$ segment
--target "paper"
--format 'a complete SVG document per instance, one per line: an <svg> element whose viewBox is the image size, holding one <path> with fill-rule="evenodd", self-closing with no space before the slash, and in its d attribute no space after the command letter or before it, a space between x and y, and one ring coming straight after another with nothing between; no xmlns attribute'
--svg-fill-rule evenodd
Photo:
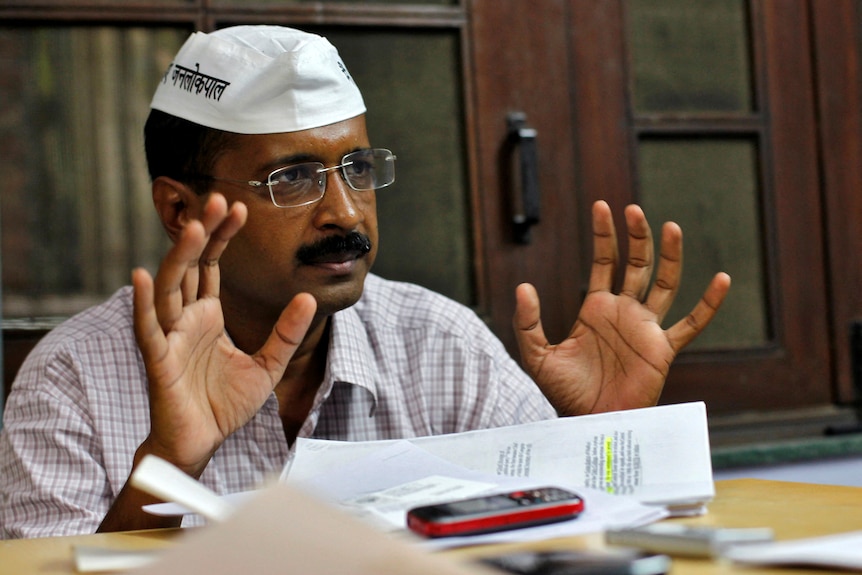
<svg viewBox="0 0 862 575"><path fill-rule="evenodd" d="M430 453L406 440L400 440L371 451L359 458L328 468L319 475L307 477L302 480L292 479L291 485L383 532L406 532L406 513L409 508L506 490L539 487L548 483L534 478L517 478L487 474L462 467ZM644 505L630 497L613 496L599 491L558 483L557 485L575 490L586 500L585 511L576 520L512 531L465 537L450 537L422 542L427 547L438 548L485 543L537 540L596 532L610 528L631 527L652 523L668 516L664 508ZM172 502L144 507L148 512L174 515L190 511ZM239 503L250 496L246 493L232 495L231 500Z"/></svg>
<svg viewBox="0 0 862 575"><path fill-rule="evenodd" d="M476 575L492 573L480 566L464 564L458 558L429 552L365 525L289 485L279 484L260 490L242 504L224 521L185 533L181 544L164 550L158 560L136 573L140 575L186 575L190 573L205 573L209 575L234 575L240 573L253 573L257 575L283 575L287 573L326 575Z"/></svg>
<svg viewBox="0 0 862 575"><path fill-rule="evenodd" d="M498 486L494 483L479 482L445 476L433 475L418 480L401 484L375 492L350 497L336 503L349 510L355 510L355 514L365 516L387 530L403 529L406 511L414 507L452 500L463 499L488 493Z"/></svg>
<svg viewBox="0 0 862 575"><path fill-rule="evenodd" d="M185 505L172 501L167 503L147 504L141 508L148 513L159 516L177 516L190 514L194 513L194 510ZM257 492L253 491L238 492L225 495L219 497L227 504L232 507L237 507L241 505Z"/></svg>
<svg viewBox="0 0 862 575"><path fill-rule="evenodd" d="M138 489L165 500L178 502L210 520L219 521L225 520L235 508L232 504L172 464L153 455L146 455L130 476L130 483Z"/></svg>
<svg viewBox="0 0 862 575"><path fill-rule="evenodd" d="M74 554L76 571L80 573L101 572L112 572L133 569L148 565L160 557L162 550L145 550L104 548L88 546L74 546Z"/></svg>
<svg viewBox="0 0 862 575"><path fill-rule="evenodd" d="M759 544L735 545L724 551L723 556L738 562L761 565L803 565L855 570L862 570L862 531L855 531L836 535Z"/></svg>
<svg viewBox="0 0 862 575"><path fill-rule="evenodd" d="M362 457L329 469L320 475L292 481L295 486L384 531L405 530L406 513L409 508L507 490L540 487L548 483L532 478L516 478L486 474L459 466L430 453L408 441L395 442ZM643 505L629 497L617 497L586 488L576 490L586 500L585 511L575 520L505 532L463 537L450 537L425 541L424 546L436 548L511 541L529 541L597 532L614 527L643 525L667 517L665 509ZM571 485L557 484L572 489Z"/></svg>
<svg viewBox="0 0 862 575"><path fill-rule="evenodd" d="M515 426L409 439L411 443L450 462L482 473L504 477L535 479L547 483L589 488L611 494L634 496L642 503L666 506L683 514L703 513L705 504L715 496L705 406L701 401L618 412L563 418ZM368 455L399 440L367 442L343 442L298 438L290 470L282 473L282 480L302 481Z"/></svg>

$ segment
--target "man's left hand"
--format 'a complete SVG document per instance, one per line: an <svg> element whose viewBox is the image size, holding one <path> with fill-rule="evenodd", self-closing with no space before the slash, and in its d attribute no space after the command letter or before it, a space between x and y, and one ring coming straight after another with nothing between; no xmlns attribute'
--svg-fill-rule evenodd
<svg viewBox="0 0 862 575"><path fill-rule="evenodd" d="M532 285L522 283L516 291L517 304L514 323L523 365L560 415L575 415L651 406L657 403L670 367L677 354L700 333L713 318L730 288L730 277L724 273L716 274L698 303L688 315L666 330L660 326L677 293L682 267L682 230L674 223L666 223L662 230L660 259L654 284L650 287L654 261L652 234L642 210L633 204L627 207L625 213L629 239L628 259L622 288L619 294L611 292L618 259L618 245L610 208L605 202L597 202L593 209L594 255L588 293L569 336L554 346L547 341L542 328L538 295Z"/></svg>

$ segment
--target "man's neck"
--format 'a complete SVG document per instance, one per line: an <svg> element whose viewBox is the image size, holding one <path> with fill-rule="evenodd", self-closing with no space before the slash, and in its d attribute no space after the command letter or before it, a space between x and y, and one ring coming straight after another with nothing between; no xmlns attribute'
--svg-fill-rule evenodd
<svg viewBox="0 0 862 575"><path fill-rule="evenodd" d="M292 445L302 426L314 406L314 400L323 381L326 368L331 318L327 318L322 324L321 334L314 333L315 347L305 347L306 340L288 365L283 378L274 390L279 404L279 412L287 442Z"/></svg>
<svg viewBox="0 0 862 575"><path fill-rule="evenodd" d="M274 389L279 405L279 411L287 442L292 444L313 406L314 399L322 383L325 371L328 348L331 317L316 315L303 340L290 360L281 380ZM271 334L276 320L272 319L271 325L263 325L269 322L255 321L253 314L232 314L225 310L225 327L235 346L249 355L256 353Z"/></svg>

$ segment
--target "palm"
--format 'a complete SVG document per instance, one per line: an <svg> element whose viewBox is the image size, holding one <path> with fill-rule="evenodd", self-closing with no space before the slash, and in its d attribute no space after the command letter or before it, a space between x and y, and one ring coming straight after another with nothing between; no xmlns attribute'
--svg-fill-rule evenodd
<svg viewBox="0 0 862 575"><path fill-rule="evenodd" d="M201 472L212 455L226 438L248 422L261 407L281 378L289 360L304 336L316 309L314 299L308 294L297 295L282 313L268 339L257 353L249 355L235 347L225 332L223 312L219 298L220 277L217 262L229 240L244 225L246 214L244 206L235 203L229 211L223 198L214 194L207 203L200 220L189 223L165 258L154 281L145 270L136 270L133 279L135 291L135 334L143 356L149 383L151 430L146 442L149 450L194 475Z"/></svg>
<svg viewBox="0 0 862 575"><path fill-rule="evenodd" d="M599 202L594 209L595 256L589 291L569 337L554 346L546 340L541 327L538 298L531 285L519 286L515 325L524 366L560 414L571 415L649 406L657 403L672 362L679 351L700 333L713 317L729 288L729 276L717 274L701 300L687 317L666 330L660 326L677 293L682 257L681 233L675 224L666 225L662 236L661 258L654 285L649 289L652 272L652 238L645 219L639 209L631 207L625 211L629 232L629 258L621 294L613 294L610 289L617 262L616 238L607 204Z"/></svg>
<svg viewBox="0 0 862 575"><path fill-rule="evenodd" d="M557 345L548 347L532 376L546 383L545 388L561 390L553 400L555 405L580 405L589 407L589 412L608 411L634 406L655 404L675 353L665 337L653 314L632 298L605 293L594 293L589 296L584 303L579 317L570 335ZM585 383L579 387L565 385L573 379Z"/></svg>
<svg viewBox="0 0 862 575"><path fill-rule="evenodd" d="M266 400L275 384L271 375L252 357L237 349L224 333L222 311L218 298L205 298L185 307L183 316L166 336L169 353L149 366L150 379L160 384L151 387L151 404L159 406L152 411L153 429L166 431L167 437L160 438L161 442L177 445L177 459L194 459L194 455L211 449L213 438L218 444L249 420Z"/></svg>

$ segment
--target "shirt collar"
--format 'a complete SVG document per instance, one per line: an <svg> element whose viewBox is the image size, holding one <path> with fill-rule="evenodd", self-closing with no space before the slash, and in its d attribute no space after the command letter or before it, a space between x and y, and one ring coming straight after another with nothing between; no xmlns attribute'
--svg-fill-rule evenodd
<svg viewBox="0 0 862 575"><path fill-rule="evenodd" d="M373 348L367 331L358 313L352 306L334 314L331 319L331 335L329 341L326 384L346 383L365 388L371 395L376 405L377 391L378 371Z"/></svg>

